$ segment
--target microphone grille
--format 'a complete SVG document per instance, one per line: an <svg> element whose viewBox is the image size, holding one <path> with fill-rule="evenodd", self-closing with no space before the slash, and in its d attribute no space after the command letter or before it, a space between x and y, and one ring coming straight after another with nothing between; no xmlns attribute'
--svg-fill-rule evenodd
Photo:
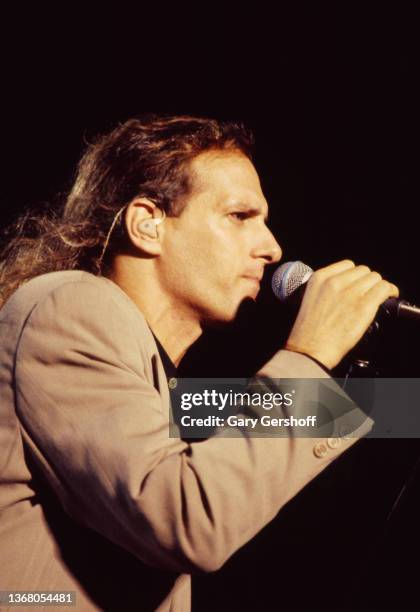
<svg viewBox="0 0 420 612"><path fill-rule="evenodd" d="M274 273L272 279L272 288L274 293L281 301L285 301L303 284L309 279L313 272L312 268L300 261L296 261L292 262L287 262L281 265Z"/></svg>

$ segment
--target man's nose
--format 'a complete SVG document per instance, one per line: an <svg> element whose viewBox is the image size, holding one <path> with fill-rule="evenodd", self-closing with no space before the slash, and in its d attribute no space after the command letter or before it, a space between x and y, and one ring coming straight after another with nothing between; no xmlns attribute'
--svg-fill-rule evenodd
<svg viewBox="0 0 420 612"><path fill-rule="evenodd" d="M264 234L260 243L255 252L256 257L264 258L268 264L277 263L281 258L282 254L282 250L279 244L270 230L266 226L264 229Z"/></svg>

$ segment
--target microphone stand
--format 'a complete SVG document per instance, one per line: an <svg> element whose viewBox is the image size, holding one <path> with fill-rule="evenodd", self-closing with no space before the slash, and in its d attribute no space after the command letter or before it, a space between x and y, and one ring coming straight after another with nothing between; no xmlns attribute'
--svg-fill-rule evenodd
<svg viewBox="0 0 420 612"><path fill-rule="evenodd" d="M371 378L376 378L380 376L379 370L375 362L375 346L380 326L379 322L376 319L370 326L364 336L359 342L348 354L342 362L333 371L333 377L342 379L341 385L344 391L347 387L350 379L360 378L364 379Z"/></svg>
<svg viewBox="0 0 420 612"><path fill-rule="evenodd" d="M395 319L395 313L400 318L419 320L420 309L406 302L397 302L397 300L387 300L383 308L379 311L376 319L371 325L361 340L352 351L348 354L341 367L336 368L339 377L343 377L342 387L345 391L352 379L359 378L366 379L380 377L380 371L375 361L375 357L378 353L379 331ZM418 483L418 477L420 473L420 456L419 456L405 479L394 501L385 521L388 527L397 510L406 499L414 485ZM365 396L359 402L362 408L366 400ZM336 370L333 377L337 376Z"/></svg>

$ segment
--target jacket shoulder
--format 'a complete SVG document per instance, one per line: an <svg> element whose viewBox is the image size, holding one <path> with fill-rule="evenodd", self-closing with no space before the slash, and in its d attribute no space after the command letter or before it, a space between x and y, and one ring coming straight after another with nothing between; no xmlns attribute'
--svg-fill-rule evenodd
<svg viewBox="0 0 420 612"><path fill-rule="evenodd" d="M131 320L133 325L142 336L154 343L153 337L144 317L140 310L124 291L112 281L104 277L98 277L90 273L80 270L52 272L35 277L20 287L9 299L0 311L0 322L7 323L8 327L22 328L35 310L39 312L45 310L47 314L58 316L76 315L84 312L88 316L102 315L104 326L106 322L106 315L116 315L123 320ZM56 308L50 308L54 302Z"/></svg>

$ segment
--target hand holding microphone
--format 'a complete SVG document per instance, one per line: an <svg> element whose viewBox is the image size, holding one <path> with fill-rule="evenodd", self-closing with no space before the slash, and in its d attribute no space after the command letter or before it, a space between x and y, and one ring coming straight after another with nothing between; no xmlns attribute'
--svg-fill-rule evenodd
<svg viewBox="0 0 420 612"><path fill-rule="evenodd" d="M360 340L374 319L378 309L388 298L398 297L399 291L395 285L383 279L379 273L370 270L367 266L362 265L356 266L351 260L343 260L313 272L310 268L298 262L302 269L298 279L291 277L281 280L292 286L292 291L307 282L299 311L285 348L310 355L330 369L334 368L342 359ZM279 270L273 275L273 290L280 299L284 288L278 277Z"/></svg>

